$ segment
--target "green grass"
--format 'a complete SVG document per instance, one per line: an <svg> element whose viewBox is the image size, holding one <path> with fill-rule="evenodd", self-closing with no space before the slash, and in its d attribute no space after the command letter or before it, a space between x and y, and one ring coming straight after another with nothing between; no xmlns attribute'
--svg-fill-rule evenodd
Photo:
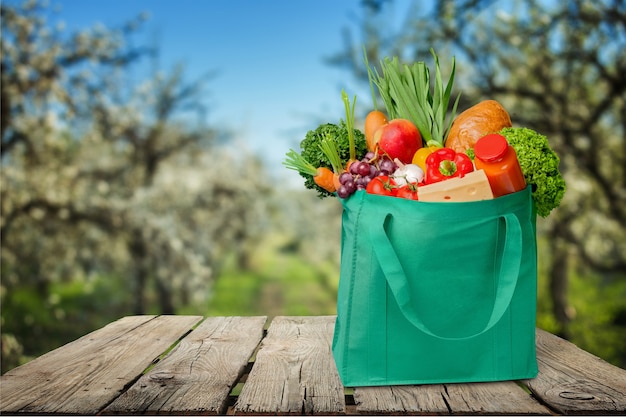
<svg viewBox="0 0 626 417"><path fill-rule="evenodd" d="M331 262L313 265L294 253L281 251L278 243L266 243L253 259L254 266L253 271L243 271L236 267L232 261L227 262L224 269L216 281L207 311L208 315L266 315L271 317L279 315L320 315L335 314L336 299L338 280L338 266L333 266Z"/></svg>

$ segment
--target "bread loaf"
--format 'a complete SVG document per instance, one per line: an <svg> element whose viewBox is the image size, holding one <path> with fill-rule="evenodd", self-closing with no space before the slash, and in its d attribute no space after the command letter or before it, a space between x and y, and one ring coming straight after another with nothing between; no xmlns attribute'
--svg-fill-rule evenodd
<svg viewBox="0 0 626 417"><path fill-rule="evenodd" d="M495 100L485 100L467 109L457 116L452 125L446 141L445 146L453 149L457 152L464 152L468 149L473 148L477 140L486 135L492 133L497 133L503 128L512 126L510 116L500 103Z"/></svg>

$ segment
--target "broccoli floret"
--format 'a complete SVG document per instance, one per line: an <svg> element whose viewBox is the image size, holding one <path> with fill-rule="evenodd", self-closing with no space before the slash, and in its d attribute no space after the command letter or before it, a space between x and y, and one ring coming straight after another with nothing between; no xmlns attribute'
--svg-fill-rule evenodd
<svg viewBox="0 0 626 417"><path fill-rule="evenodd" d="M345 165L350 157L350 144L346 125L343 121L338 125L329 123L320 125L315 129L308 132L300 144L301 154L306 160L316 167L322 166L332 168L331 163L319 146L322 140L328 133L335 139L341 161ZM367 152L367 147L364 135L360 130L353 129L357 160L363 158ZM301 173L299 174L305 178L305 187L317 191L320 198L328 197L334 195L315 184L312 175Z"/></svg>
<svg viewBox="0 0 626 417"><path fill-rule="evenodd" d="M553 208L558 207L564 195L566 187L565 182L559 170L559 164L560 160L556 153L550 148L547 138L531 129L511 127L502 129L500 132L515 150L527 184L532 185L532 194L538 216L547 217Z"/></svg>

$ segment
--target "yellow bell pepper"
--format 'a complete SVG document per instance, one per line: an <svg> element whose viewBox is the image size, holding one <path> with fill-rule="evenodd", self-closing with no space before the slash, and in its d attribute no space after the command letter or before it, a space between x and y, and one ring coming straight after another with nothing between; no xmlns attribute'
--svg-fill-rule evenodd
<svg viewBox="0 0 626 417"><path fill-rule="evenodd" d="M436 146L430 146L428 147L423 147L417 150L414 155L412 159L412 163L419 166L426 173L426 158L432 153L436 151L440 147Z"/></svg>

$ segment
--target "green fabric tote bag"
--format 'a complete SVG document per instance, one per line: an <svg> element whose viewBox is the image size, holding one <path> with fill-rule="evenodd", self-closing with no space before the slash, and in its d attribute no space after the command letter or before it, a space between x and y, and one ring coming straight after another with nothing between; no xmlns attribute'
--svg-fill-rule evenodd
<svg viewBox="0 0 626 417"><path fill-rule="evenodd" d="M358 192L343 202L341 264L333 354L344 386L365 386L489 381L534 378L537 374L535 343L537 265L536 260L536 219L531 196L531 188L491 200L461 203L422 202Z"/></svg>

